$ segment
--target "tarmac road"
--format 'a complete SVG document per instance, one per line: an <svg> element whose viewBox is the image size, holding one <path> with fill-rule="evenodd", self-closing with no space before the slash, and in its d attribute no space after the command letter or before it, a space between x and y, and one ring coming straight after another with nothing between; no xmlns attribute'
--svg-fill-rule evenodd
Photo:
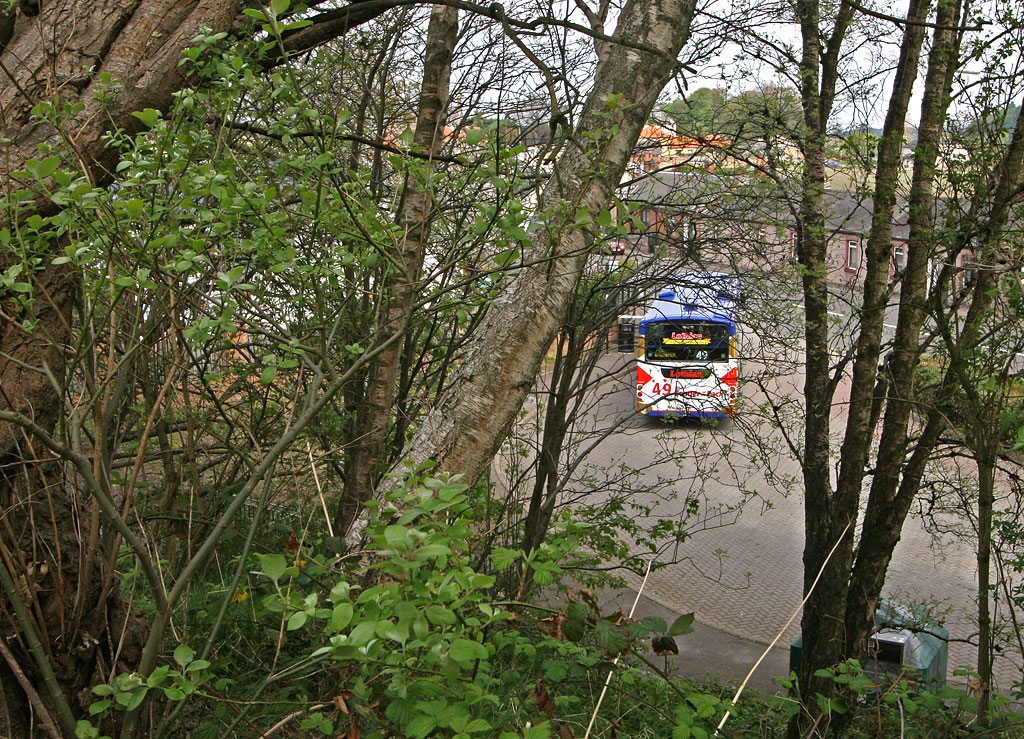
<svg viewBox="0 0 1024 739"><path fill-rule="evenodd" d="M737 418L711 428L692 421L669 425L636 415L632 357L609 352L601 362L607 374L590 420L596 428L618 421L624 425L601 442L587 458L610 471L622 463L638 470L636 501L658 505L658 512L644 523L667 517L686 522L692 534L684 543L658 554L658 561L672 563L652 573L644 589L644 607L678 614L694 611L702 629L687 645L688 635L678 639L682 652L679 663L685 674L719 673L724 679L741 679L766 645L782 632L781 645L789 645L799 634L799 616L785 626L801 605L803 518L798 465L787 445L785 434L757 406L772 396L779 418L800 413L791 400L799 397L802 377L794 372L773 378L764 368L784 366L782 354L798 368L790 340L774 346L778 356L766 356L767 344L748 331L742 389L747 409ZM894 554L884 594L902 601L936 603L951 637L948 680L962 687L965 678L952 676L955 667L975 664L975 647L954 640L967 638L976 630L971 626L976 577L973 552L954 541L937 542L913 513ZM774 650L754 683L769 688L771 675L787 673L787 652ZM1022 670L1004 655L996 660L996 688L1008 692ZM842 388L833 415L833 428L840 439L845 419ZM633 601L631 592L604 595L626 611ZM700 501L700 514L689 514L688 500ZM640 577L628 576L630 587L639 588Z"/></svg>

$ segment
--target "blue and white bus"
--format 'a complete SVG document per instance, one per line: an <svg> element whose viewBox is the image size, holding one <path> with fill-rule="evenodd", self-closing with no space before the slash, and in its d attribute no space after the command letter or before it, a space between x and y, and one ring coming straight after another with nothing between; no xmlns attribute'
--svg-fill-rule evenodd
<svg viewBox="0 0 1024 739"><path fill-rule="evenodd" d="M737 347L737 308L740 295L738 278L724 273L695 272L670 277L668 285L660 291L638 324L637 367L637 408L641 414L664 417L727 418L736 413L739 366Z"/></svg>

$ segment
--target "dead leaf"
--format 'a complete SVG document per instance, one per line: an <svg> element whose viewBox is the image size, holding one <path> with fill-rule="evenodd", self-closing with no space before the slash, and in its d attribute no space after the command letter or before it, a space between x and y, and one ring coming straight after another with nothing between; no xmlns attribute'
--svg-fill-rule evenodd
<svg viewBox="0 0 1024 739"><path fill-rule="evenodd" d="M361 734L360 730L353 717L350 722L350 726L347 732L338 736L337 739L360 739Z"/></svg>
<svg viewBox="0 0 1024 739"><path fill-rule="evenodd" d="M539 709L551 720L554 714L554 704L548 692L543 684L542 677L536 680L535 686L528 695L528 699L533 699L536 703Z"/></svg>
<svg viewBox="0 0 1024 739"><path fill-rule="evenodd" d="M591 590L583 588L578 591L582 599L596 612L600 611L594 594Z"/></svg>
<svg viewBox="0 0 1024 739"><path fill-rule="evenodd" d="M661 635L652 638L652 649L656 655L660 656L671 655L679 655L678 645L673 637L665 635Z"/></svg>
<svg viewBox="0 0 1024 739"><path fill-rule="evenodd" d="M537 624L541 631L551 636L556 639L563 640L563 626L565 619L564 614L558 614L548 618L540 619Z"/></svg>
<svg viewBox="0 0 1024 739"><path fill-rule="evenodd" d="M347 715L351 713L347 705L347 701L351 699L354 695L351 690L344 690L334 697L333 702L336 709L341 712Z"/></svg>

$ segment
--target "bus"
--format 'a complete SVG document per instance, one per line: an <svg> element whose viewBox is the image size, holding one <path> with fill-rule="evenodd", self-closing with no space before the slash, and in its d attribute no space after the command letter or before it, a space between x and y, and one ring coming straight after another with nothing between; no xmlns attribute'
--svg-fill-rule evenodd
<svg viewBox="0 0 1024 739"><path fill-rule="evenodd" d="M696 272L670 277L668 285L660 291L638 323L637 362L637 409L642 414L657 417L722 419L735 415L739 369L737 346L737 311L740 295L738 277L723 273Z"/></svg>

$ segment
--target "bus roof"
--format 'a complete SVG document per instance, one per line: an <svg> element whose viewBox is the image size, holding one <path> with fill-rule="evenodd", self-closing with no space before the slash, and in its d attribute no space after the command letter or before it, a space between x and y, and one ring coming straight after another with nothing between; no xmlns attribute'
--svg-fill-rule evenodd
<svg viewBox="0 0 1024 739"><path fill-rule="evenodd" d="M669 320L705 321L728 324L731 336L736 333L735 315L739 296L739 281L736 276L723 273L697 272L680 275L669 276L669 284L660 291L639 322L639 333L643 336L646 323Z"/></svg>

